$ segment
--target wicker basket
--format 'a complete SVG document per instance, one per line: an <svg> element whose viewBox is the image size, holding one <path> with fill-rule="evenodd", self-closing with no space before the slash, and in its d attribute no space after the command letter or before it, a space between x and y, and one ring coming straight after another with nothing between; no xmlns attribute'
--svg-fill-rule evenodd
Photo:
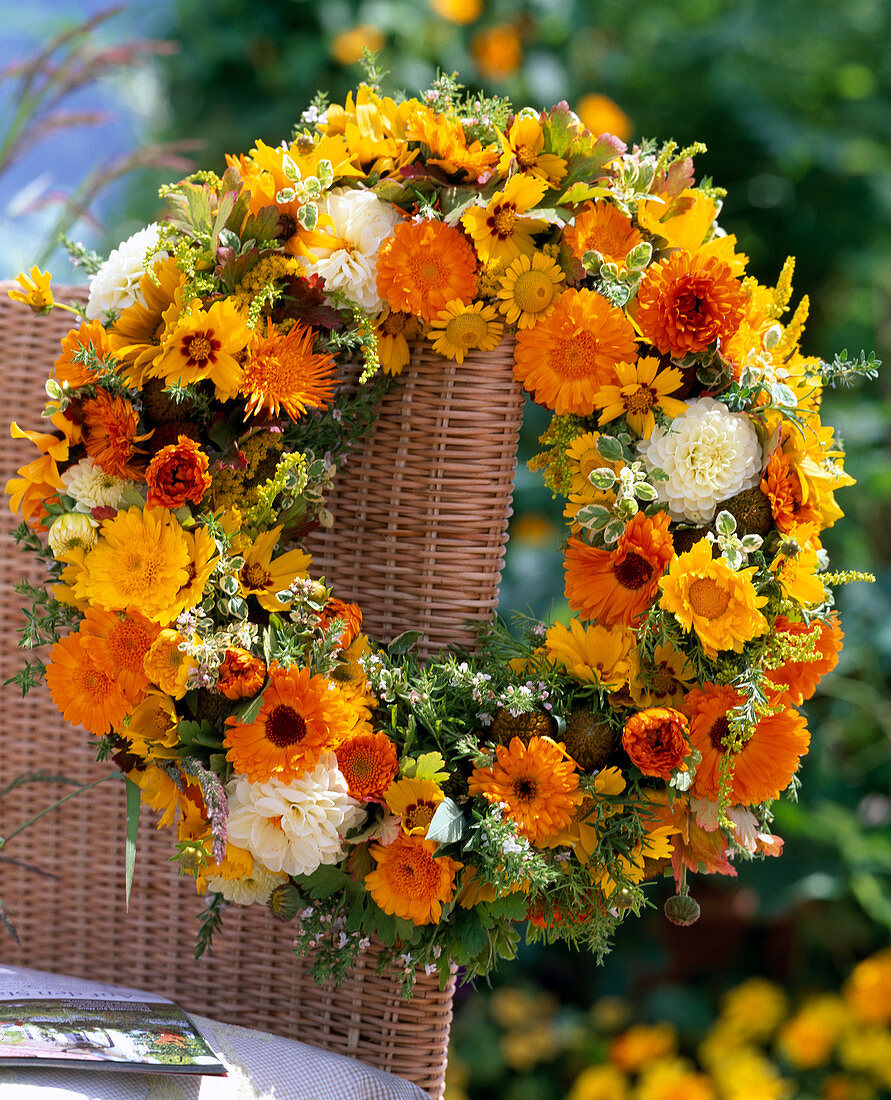
<svg viewBox="0 0 891 1100"><path fill-rule="evenodd" d="M8 854L55 876L41 878L22 867L3 863L0 893L20 931L20 948L0 930L0 958L5 962L152 989L198 1013L292 1037L352 1056L409 1079L439 1098L443 1088L453 989L421 974L411 1002L400 999L395 976L375 976L373 948L339 989L317 987L289 951L293 933L262 909L230 907L211 955L197 963L192 956L200 901L191 882L178 877L169 861L171 840L144 814L129 914L124 911L123 864L124 785L113 776L88 795L73 799L17 839ZM423 355L406 388L388 398L372 442L346 465L332 505L339 527L316 538L317 567L346 596L361 599L369 631L384 639L414 625L423 630L429 646L463 639L463 619L491 615L499 582L522 401L509 370L509 346L458 367ZM86 781L109 773L95 762L86 734L64 723L44 688L21 700L15 687L2 688L8 730L0 743L0 780L42 769ZM72 318L61 310L39 320L7 298L8 285L0 284L0 345L4 353L4 413L25 427L38 427L43 379ZM15 522L4 505L0 522L0 682L20 667L23 656L14 644L23 621L13 585L28 564L7 534ZM0 835L47 803L55 792L40 784L21 788L0 804ZM4 480L31 458L27 445L6 438L0 437L0 463Z"/></svg>

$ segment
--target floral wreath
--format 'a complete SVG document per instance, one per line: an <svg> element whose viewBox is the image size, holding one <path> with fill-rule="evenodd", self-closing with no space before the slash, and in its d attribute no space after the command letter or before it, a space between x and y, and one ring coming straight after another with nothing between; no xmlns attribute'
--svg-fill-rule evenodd
<svg viewBox="0 0 891 1100"><path fill-rule="evenodd" d="M519 921L533 938L564 939L602 955L617 925L644 905L646 881L672 873L678 888L665 911L678 924L697 919L687 872L733 874L734 855L779 855L783 841L771 831L771 802L793 786L810 738L799 706L836 662L842 641L831 585L860 575L829 573L819 533L842 516L833 494L852 482L819 411L822 386L873 370L874 360L821 362L799 351L808 300L788 315L793 261L787 260L773 289L746 275L747 258L717 224L723 192L693 177L693 149L644 143L629 150L613 136L589 134L564 102L545 113L463 93L454 78L440 77L422 97L394 101L365 83L341 105L316 99L287 142L229 159L223 176L204 171L161 190L167 213L102 259L75 246L91 286L48 379L47 431L11 430L41 452L6 487L24 520L16 538L48 568L23 644L54 643L47 665L31 664L17 677L25 691L44 675L57 708L127 777L129 814L147 802L175 835L177 861L209 899L198 938L204 950L228 905L267 904L279 919L293 919L298 954L313 953L316 976L341 976L374 936L411 983L417 966L446 978L453 963L479 974L517 949ZM565 580L570 622L480 625L477 647L420 660L408 635L382 647L363 634L361 611L311 576L304 535L333 521L324 503L339 461L372 425L380 396L411 372L411 347L422 341L454 362L494 348L515 333L514 376L553 416L532 466L566 503ZM41 314L54 307L49 276L35 268L11 294ZM341 384L339 367L363 359L359 387Z"/></svg>

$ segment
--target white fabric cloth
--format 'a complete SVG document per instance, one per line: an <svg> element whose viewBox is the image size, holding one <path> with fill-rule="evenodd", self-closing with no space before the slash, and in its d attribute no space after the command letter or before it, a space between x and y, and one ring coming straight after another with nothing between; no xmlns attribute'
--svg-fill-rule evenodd
<svg viewBox="0 0 891 1100"><path fill-rule="evenodd" d="M349 1058L327 1052L299 1042L197 1016L191 1017L228 1071L227 1077L169 1075L161 1073L144 1074L106 1070L0 1067L0 1100L429 1100L429 1095L412 1083Z"/></svg>

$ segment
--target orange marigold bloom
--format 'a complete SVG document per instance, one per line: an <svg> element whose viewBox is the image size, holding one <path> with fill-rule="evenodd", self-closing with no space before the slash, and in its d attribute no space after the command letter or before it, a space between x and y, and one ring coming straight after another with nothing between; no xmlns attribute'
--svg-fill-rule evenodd
<svg viewBox="0 0 891 1100"><path fill-rule="evenodd" d="M274 779L287 784L314 768L323 752L351 731L357 720L354 711L323 675L312 675L309 669L293 666L287 669L274 664L269 668L269 683L264 693L262 706L256 719L246 725L233 715L226 719L229 728L224 742L228 759L238 774L244 775L254 784Z"/></svg>
<svg viewBox="0 0 891 1100"><path fill-rule="evenodd" d="M147 507L162 507L174 510L189 501L198 505L213 482L208 472L209 459L197 442L185 435L179 435L177 443L164 447L152 458L145 475L148 486Z"/></svg>
<svg viewBox="0 0 891 1100"><path fill-rule="evenodd" d="M535 326L518 332L515 354L515 376L538 402L560 414L592 415L595 396L603 385L616 382L615 366L621 362L634 363L638 356L634 329L622 310L612 306L604 297L590 290L566 289L554 309Z"/></svg>
<svg viewBox="0 0 891 1100"><path fill-rule="evenodd" d="M135 455L143 452L135 445L148 438L151 433L138 436L138 415L130 401L122 397L112 397L105 389L98 389L96 397L85 400L82 405L82 415L87 453L104 472L125 479L141 478L142 474L138 465L130 465Z"/></svg>
<svg viewBox="0 0 891 1100"><path fill-rule="evenodd" d="M820 680L836 666L844 637L838 616L833 614L828 621L813 620L809 625L802 622L792 622L782 615L776 619L772 633L780 638L784 635L795 637L811 636L814 647L813 660L788 660L781 666L768 672L767 677L777 694L772 698L775 704L796 706L812 697Z"/></svg>
<svg viewBox="0 0 891 1100"><path fill-rule="evenodd" d="M731 800L735 804L748 806L778 797L788 786L808 748L810 736L803 716L793 709L785 709L760 719L747 741L734 753ZM685 698L683 710L689 718L691 743L702 755L691 790L692 796L717 801L720 790L720 765L728 750L727 743L731 733L728 712L744 702L743 696L730 686L707 683L700 688L690 691Z"/></svg>
<svg viewBox="0 0 891 1100"><path fill-rule="evenodd" d="M632 224L630 218L611 202L604 201L590 204L576 217L574 225L568 226L564 232L564 239L572 252L580 261L588 251L599 251L605 262L623 265L629 252L644 240L642 235Z"/></svg>
<svg viewBox="0 0 891 1100"><path fill-rule="evenodd" d="M579 538L569 537L565 559L565 594L571 608L584 620L596 620L604 625L629 624L647 609L658 591L659 582L674 554L668 512L660 511L650 517L639 511L629 522L613 550L593 548Z"/></svg>
<svg viewBox="0 0 891 1100"><path fill-rule="evenodd" d="M449 857L434 858L438 845L432 841L400 833L396 840L386 846L376 843L371 846L370 853L377 864L377 868L365 876L365 884L375 903L385 912L411 921L417 925L436 923L441 919L443 903L453 900L455 884L455 874L464 865Z"/></svg>
<svg viewBox="0 0 891 1100"><path fill-rule="evenodd" d="M129 699L134 703L139 702L149 681L144 668L145 657L161 628L134 608L125 612L111 612L95 606L87 608L81 630L91 637L91 653L99 667L108 675L117 680Z"/></svg>
<svg viewBox="0 0 891 1100"><path fill-rule="evenodd" d="M55 704L66 720L73 725L81 725L95 735L107 734L120 723L131 708L131 703L124 691L121 683L103 669L93 653L93 639L89 634L80 631L68 635L53 646L45 676Z"/></svg>
<svg viewBox="0 0 891 1100"><path fill-rule="evenodd" d="M398 225L392 236L382 243L378 257L377 286L380 296L389 303L391 309L417 315L428 323L454 298L466 303L473 299L477 290L477 263L475 253L471 245L459 230L437 220L426 220L418 223L408 222Z"/></svg>
<svg viewBox="0 0 891 1100"><path fill-rule="evenodd" d="M219 669L219 676L217 686L219 692L232 701L254 697L260 690L266 680L267 666L263 660L240 647L229 647L226 651Z"/></svg>
<svg viewBox="0 0 891 1100"><path fill-rule="evenodd" d="M683 714L672 708L655 707L641 711L631 716L625 724L622 737L622 746L634 765L645 775L668 780L677 768L686 769L683 760L688 751L689 726Z"/></svg>
<svg viewBox="0 0 891 1100"><path fill-rule="evenodd" d="M338 641L338 648L347 649L360 632L362 624L362 612L360 606L354 603L348 603L336 597L331 596L327 601L319 617L319 627L323 630L327 629L337 619L345 625Z"/></svg>
<svg viewBox="0 0 891 1100"><path fill-rule="evenodd" d="M761 490L769 499L773 517L777 527L782 532L788 533L801 525L815 525L818 529L823 526L821 513L814 503L805 501L802 481L790 456L778 448L771 456L760 484Z"/></svg>
<svg viewBox="0 0 891 1100"><path fill-rule="evenodd" d="M62 353L54 363L55 376L60 383L66 383L72 390L90 384L95 378L95 370L85 363L78 362L74 359L75 354L90 347L99 358L106 358L111 352L110 343L104 327L98 320L82 323L79 328L70 330L61 340Z"/></svg>
<svg viewBox="0 0 891 1100"><path fill-rule="evenodd" d="M398 759L395 744L383 733L367 732L347 739L336 750L338 768L346 780L349 793L353 798L364 802L381 800L398 772Z"/></svg>
<svg viewBox="0 0 891 1100"><path fill-rule="evenodd" d="M718 339L724 340L733 335L742 320L745 307L745 295L739 280L734 277L728 264L714 258L678 251L665 260L649 268L639 290L636 319L641 330L663 354L670 353L677 358L703 350Z"/></svg>
<svg viewBox="0 0 891 1100"><path fill-rule="evenodd" d="M333 399L335 364L331 355L313 353L314 330L309 326L298 323L282 336L276 332L272 320L267 318L267 333L256 341L250 358L245 365L241 389L247 400L245 418L265 411L277 417L282 407L295 422L309 408L326 409Z"/></svg>
<svg viewBox="0 0 891 1100"><path fill-rule="evenodd" d="M508 806L507 815L517 824L519 832L533 843L554 836L567 827L580 800L577 766L566 754L564 744L533 735L526 746L518 737L513 737L509 746L495 745L496 761L490 768L474 768L467 787L471 795L484 795L491 802L504 803Z"/></svg>

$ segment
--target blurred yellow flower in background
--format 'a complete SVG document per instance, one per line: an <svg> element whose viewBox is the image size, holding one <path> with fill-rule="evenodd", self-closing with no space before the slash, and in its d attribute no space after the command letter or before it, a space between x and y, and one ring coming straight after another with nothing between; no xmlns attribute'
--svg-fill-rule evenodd
<svg viewBox="0 0 891 1100"><path fill-rule="evenodd" d="M476 21L483 12L483 0L429 0L430 6L434 13L449 22L461 25L469 24Z"/></svg>

